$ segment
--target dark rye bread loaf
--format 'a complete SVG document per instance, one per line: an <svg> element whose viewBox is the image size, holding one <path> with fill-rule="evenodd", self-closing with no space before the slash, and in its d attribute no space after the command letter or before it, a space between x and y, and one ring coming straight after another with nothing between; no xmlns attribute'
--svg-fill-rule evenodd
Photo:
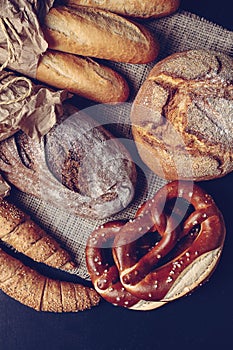
<svg viewBox="0 0 233 350"><path fill-rule="evenodd" d="M133 127L133 133L141 158L155 173L168 180L182 179L205 180L221 177L233 170L233 59L222 53L200 50L192 50L174 54L155 65L140 90L133 105L131 116Z"/></svg>
<svg viewBox="0 0 233 350"><path fill-rule="evenodd" d="M74 107L65 105L66 118L52 129L41 142L35 141L22 132L19 132L12 137L0 143L0 170L6 179L22 191L33 195L80 216L95 219L102 219L118 212L126 207L133 198L136 179L136 168L126 148L99 124L89 117L80 112L71 114L78 111Z"/></svg>

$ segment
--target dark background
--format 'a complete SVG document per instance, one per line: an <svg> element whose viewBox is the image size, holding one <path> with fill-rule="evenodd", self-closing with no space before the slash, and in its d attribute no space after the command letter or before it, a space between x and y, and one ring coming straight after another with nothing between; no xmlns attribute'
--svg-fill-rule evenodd
<svg viewBox="0 0 233 350"><path fill-rule="evenodd" d="M200 183L213 197L224 215L227 229L227 235L223 254L219 265L209 281L191 295L183 298L154 311L144 312L138 312L117 308L103 301L100 306L86 312L74 314L55 314L39 313L22 305L0 292L0 350L42 349L59 350L84 350L107 349L111 350L152 349L158 350L177 349L218 349L233 348L233 261L232 257L233 245L232 229L233 225L233 212L232 208L233 200L233 173L221 179ZM231 7L231 1L223 0L219 2L191 0L183 0L181 8L192 12L227 28L233 31L233 23Z"/></svg>
<svg viewBox="0 0 233 350"><path fill-rule="evenodd" d="M207 19L216 23L226 28L226 29L233 30L233 18L232 14L233 4L231 0L214 1L208 0L181 0L181 8L189 11Z"/></svg>

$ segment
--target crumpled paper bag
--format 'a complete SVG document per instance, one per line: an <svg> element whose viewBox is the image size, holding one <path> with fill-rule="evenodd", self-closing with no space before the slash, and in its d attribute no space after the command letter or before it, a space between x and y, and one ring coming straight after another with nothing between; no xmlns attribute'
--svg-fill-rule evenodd
<svg viewBox="0 0 233 350"><path fill-rule="evenodd" d="M56 122L57 118L63 114L62 102L69 97L68 92L61 90L55 92L43 86L33 83L30 79L23 76L19 76L13 72L3 71L0 74L0 142L21 129L31 137L40 138L48 132Z"/></svg>
<svg viewBox="0 0 233 350"><path fill-rule="evenodd" d="M54 0L1 0L0 5L0 70L7 67L28 76L35 78L36 76L36 71L40 55L47 50L48 45L43 36L40 26L43 19L53 5Z"/></svg>
<svg viewBox="0 0 233 350"><path fill-rule="evenodd" d="M11 188L10 186L4 179L1 175L0 173L0 199L9 195L10 193Z"/></svg>
<svg viewBox="0 0 233 350"><path fill-rule="evenodd" d="M43 36L40 25L46 14L53 5L54 0L1 0L0 3L0 141L10 136L17 131L21 129L30 136L39 138L47 133L56 121L56 117L62 114L62 109L61 102L69 95L62 91L54 92L46 88L41 85L37 85L24 76L35 78L38 62L41 54L46 50L48 46ZM4 68L19 72L22 76L4 71Z"/></svg>
<svg viewBox="0 0 233 350"><path fill-rule="evenodd" d="M0 74L0 142L9 137L19 130L21 129L31 137L39 139L49 131L56 122L58 118L63 115L63 107L62 102L70 96L69 92L62 90L55 92L41 85L34 83L30 79L12 72L6 71L2 71ZM9 194L10 187L0 175L0 198Z"/></svg>

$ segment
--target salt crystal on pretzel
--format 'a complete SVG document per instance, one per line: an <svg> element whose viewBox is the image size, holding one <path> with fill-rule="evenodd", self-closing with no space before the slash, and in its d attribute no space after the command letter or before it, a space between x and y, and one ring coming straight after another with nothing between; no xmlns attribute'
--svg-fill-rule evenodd
<svg viewBox="0 0 233 350"><path fill-rule="evenodd" d="M223 217L210 195L192 182L174 181L161 188L152 199L146 202L137 212L135 218L125 224L117 222L108 223L102 229L98 229L93 233L97 244L94 249L88 240L86 251L88 269L92 280L99 293L107 300L114 304L138 310L147 310L155 308L189 293L204 282L211 274L218 263L225 239L225 227ZM100 270L93 262L94 255L98 255L99 262L103 265ZM111 297L107 288L109 282L112 288L116 285L114 297ZM111 260L111 268L114 273L104 276L104 271L109 271L107 265ZM108 248L108 263L103 253L107 242ZM105 229L105 235L109 240L100 240ZM120 288L124 288L124 294L117 294ZM98 273L98 277L94 273L94 268Z"/></svg>

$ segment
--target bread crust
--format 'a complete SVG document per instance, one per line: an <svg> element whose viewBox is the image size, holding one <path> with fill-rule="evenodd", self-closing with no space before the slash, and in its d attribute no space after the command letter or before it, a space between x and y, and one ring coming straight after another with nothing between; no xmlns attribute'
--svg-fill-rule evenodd
<svg viewBox="0 0 233 350"><path fill-rule="evenodd" d="M36 310L36 311L57 312L75 312L85 310L97 305L100 301L99 295L91 288L75 283L56 280L43 276L33 269L25 265L19 260L9 255L0 248L0 289L9 296L23 304Z"/></svg>
<svg viewBox="0 0 233 350"><path fill-rule="evenodd" d="M0 248L0 289L8 295L21 303L38 311L59 312L76 312L91 308L99 303L100 299L99 295L92 289L79 284L57 280L46 277L9 254ZM69 270L75 267L68 253L50 236L41 228L36 223L32 221L28 215L11 203L3 199L0 203L0 237L1 241L17 251L40 263L44 263L54 268L61 268L65 270Z"/></svg>
<svg viewBox="0 0 233 350"><path fill-rule="evenodd" d="M44 263L55 268L60 268L64 270L69 270L74 269L76 265L67 251L63 249L55 239L49 235L25 213L13 204L5 200L1 200L0 205L0 240L12 248L38 262Z"/></svg>
<svg viewBox="0 0 233 350"><path fill-rule="evenodd" d="M119 74L110 68L98 63L91 59L70 54L49 50L47 50L40 60L37 69L36 78L40 81L57 88L66 89L73 93L94 101L102 103L112 103L123 102L127 100L129 95L129 88L125 79Z"/></svg>
<svg viewBox="0 0 233 350"><path fill-rule="evenodd" d="M67 0L64 2L68 5L82 5L86 6L95 7L106 10L126 16L130 17L141 18L157 18L169 15L174 12L178 9L180 4L180 0L157 0L153 1L149 0L133 0L129 1L121 0L76 0Z"/></svg>
<svg viewBox="0 0 233 350"><path fill-rule="evenodd" d="M136 168L129 153L125 147L98 123L83 113L77 113L78 109L70 105L64 105L64 121L54 127L40 143L23 133L19 133L0 144L0 167L5 179L22 191L33 195L76 215L93 219L102 219L112 215L124 209L132 200L135 192L136 176Z"/></svg>
<svg viewBox="0 0 233 350"><path fill-rule="evenodd" d="M45 19L45 23L43 30L46 39L50 48L52 49L84 56L96 57L120 62L135 63L147 63L152 61L158 56L159 46L157 39L144 26L132 22L116 14L96 8L90 8L83 6L68 7L64 6L52 7Z"/></svg>
<svg viewBox="0 0 233 350"><path fill-rule="evenodd" d="M119 306L137 310L150 310L190 293L210 277L218 263L223 249L226 233L226 229L223 216L210 195L194 183L186 181L174 181L165 185L150 199L139 206L134 218L127 221L111 221L95 229L88 238L86 248L86 263L93 285L100 295L109 302Z"/></svg>
<svg viewBox="0 0 233 350"><path fill-rule="evenodd" d="M173 54L155 65L139 91L133 105L131 116L133 135L142 159L156 174L168 180L180 179L202 181L222 177L233 170L233 164L232 160L233 154L233 122L232 118L233 112L233 62L232 58L222 53L212 52L201 50L191 50L185 52Z"/></svg>

